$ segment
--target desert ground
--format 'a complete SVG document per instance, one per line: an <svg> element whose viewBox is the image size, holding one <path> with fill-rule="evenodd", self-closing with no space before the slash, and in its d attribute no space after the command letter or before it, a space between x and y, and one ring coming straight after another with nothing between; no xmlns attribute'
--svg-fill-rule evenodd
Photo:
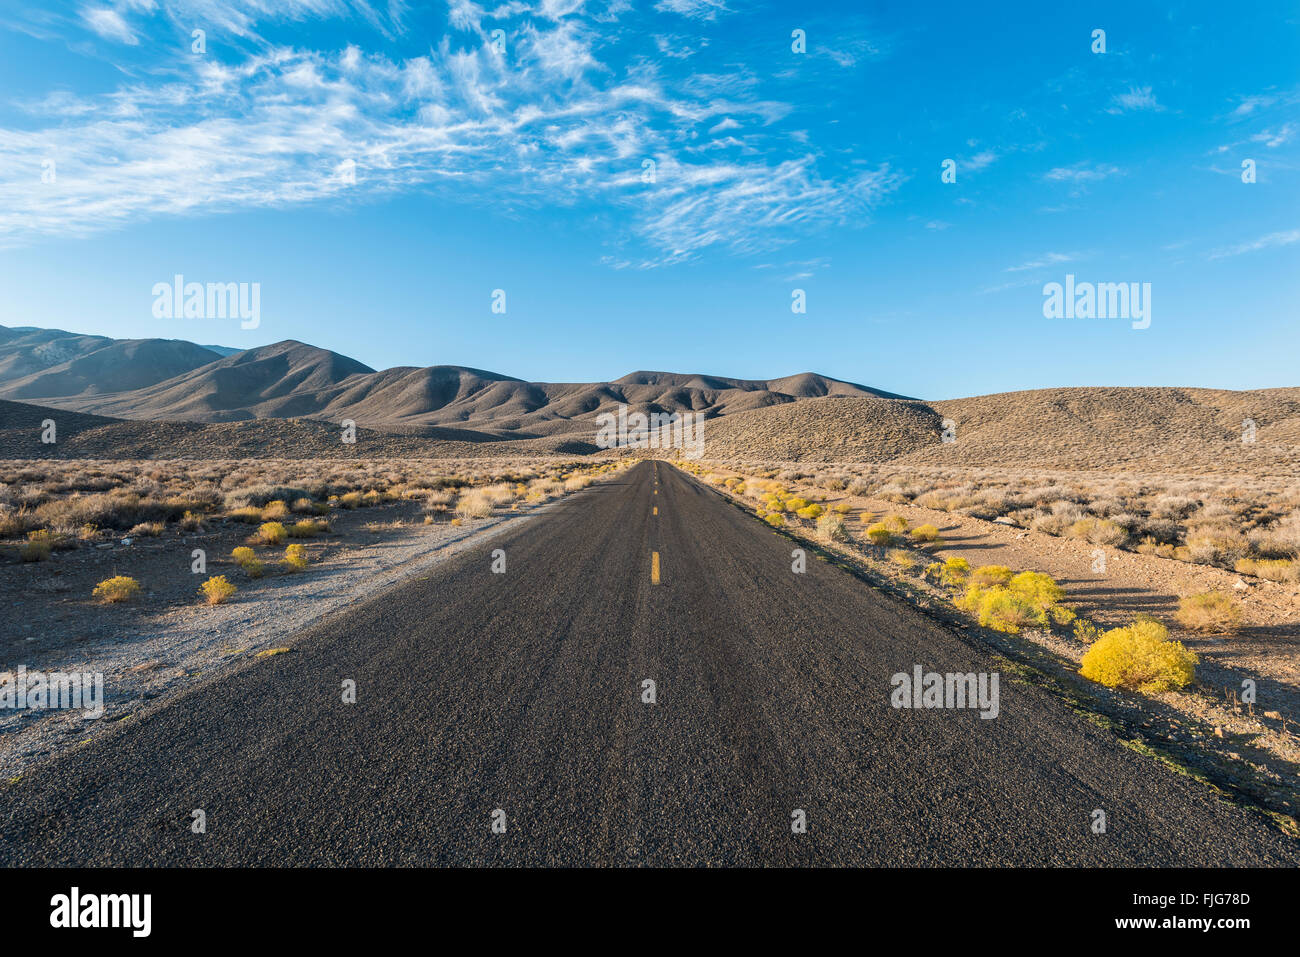
<svg viewBox="0 0 1300 957"><path fill-rule="evenodd" d="M743 547L765 555L754 535L774 537L858 578L860 588L888 594L1102 730L1121 746L1182 775L1218 799L1261 815L1279 834L1300 837L1300 486L1300 389L1230 392L1201 389L1060 389L925 402L811 374L761 381L640 371L608 383L529 383L485 371L446 367L379 371L297 342L217 356L194 344L103 340L43 330L4 330L0 340L0 590L8 613L0 623L0 670L99 671L106 677L105 717L93 722L67 712L5 712L0 771L14 785L78 748L111 747L118 729L293 650L303 635L329 629L424 581L458 581L466 555L488 554L496 537L531 541L530 528L563 528L578 541L616 533L575 527L592 489L610 482L624 508L648 494L659 522L659 464L686 473L739 511ZM595 423L618 408L663 416L700 414L702 458L678 448L601 447ZM688 485L674 486L682 508L703 524L721 521ZM546 516L573 497L563 520Z"/></svg>

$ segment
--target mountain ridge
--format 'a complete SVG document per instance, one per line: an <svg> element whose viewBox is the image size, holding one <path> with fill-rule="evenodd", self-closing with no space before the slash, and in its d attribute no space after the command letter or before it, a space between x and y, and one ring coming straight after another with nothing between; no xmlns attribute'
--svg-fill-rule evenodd
<svg viewBox="0 0 1300 957"><path fill-rule="evenodd" d="M571 431L574 420L585 422L622 404L644 412L697 412L712 416L832 395L898 398L895 394L809 372L768 380L750 380L694 373L637 371L608 382L530 382L503 374L459 365L400 366L378 371L345 355L290 339L225 355L183 340L118 340L50 330L0 328L0 397L115 418L216 423L271 418L349 419L367 427L404 430L447 426L538 437Z"/></svg>

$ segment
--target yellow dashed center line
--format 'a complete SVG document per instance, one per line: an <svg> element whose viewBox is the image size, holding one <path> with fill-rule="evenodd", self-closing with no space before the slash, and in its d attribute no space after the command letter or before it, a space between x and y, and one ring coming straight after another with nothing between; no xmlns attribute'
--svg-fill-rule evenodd
<svg viewBox="0 0 1300 957"><path fill-rule="evenodd" d="M658 510L656 505L654 508L653 506L653 515L658 515Z"/></svg>
<svg viewBox="0 0 1300 957"><path fill-rule="evenodd" d="M658 551L652 553L652 560L651 579L653 585L659 585L661 580L660 571L660 559Z"/></svg>

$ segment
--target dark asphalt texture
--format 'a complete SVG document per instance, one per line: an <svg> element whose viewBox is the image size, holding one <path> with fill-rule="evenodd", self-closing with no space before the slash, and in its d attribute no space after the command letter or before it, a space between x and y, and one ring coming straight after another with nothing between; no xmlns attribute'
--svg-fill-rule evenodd
<svg viewBox="0 0 1300 957"><path fill-rule="evenodd" d="M894 709L890 676L922 664L927 671L996 672L996 661L948 629L810 554L805 575L791 572L793 544L674 467L647 462L533 515L424 574L334 616L295 639L294 652L257 660L232 675L204 682L77 750L46 763L0 793L0 864L11 865L1297 865L1300 847L1254 812L1217 801L1206 788L1131 750L1032 686L1001 676L999 718L983 721L975 711ZM191 833L191 810L206 811L207 833ZM1093 809L1107 812L1107 833L1090 832ZM662 585L651 584L651 554L661 554ZM807 833L791 832L793 810L806 811ZM641 703L646 678L656 681L657 704ZM357 682L357 703L342 702L342 681ZM496 548L506 551L505 574L490 571ZM505 811L505 834L489 827L497 808Z"/></svg>

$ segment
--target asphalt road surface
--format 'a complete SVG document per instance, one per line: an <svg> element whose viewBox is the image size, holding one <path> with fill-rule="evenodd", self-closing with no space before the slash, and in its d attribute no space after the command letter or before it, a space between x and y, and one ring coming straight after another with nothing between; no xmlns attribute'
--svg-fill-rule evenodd
<svg viewBox="0 0 1300 957"><path fill-rule="evenodd" d="M1036 689L1001 675L999 717L985 721L973 710L911 710L890 706L891 676L920 665L929 672L992 672L997 663L946 628L810 554L805 575L792 573L792 544L667 463L645 463L521 521L487 542L300 635L292 653L261 659L230 676L201 684L84 748L44 764L0 794L0 864L201 865L1248 865L1300 864L1299 846L1252 812L1217 801L1200 785L1129 749ZM206 833L191 832L194 809L206 814ZM343 702L343 680L356 681L356 703ZM492 572L493 549L505 551L505 573ZM1090 829L1098 808L1108 817L1104 835ZM655 681L656 703L643 703L645 679ZM791 828L797 809L807 818L805 834ZM656 551L661 583L651 581Z"/></svg>

